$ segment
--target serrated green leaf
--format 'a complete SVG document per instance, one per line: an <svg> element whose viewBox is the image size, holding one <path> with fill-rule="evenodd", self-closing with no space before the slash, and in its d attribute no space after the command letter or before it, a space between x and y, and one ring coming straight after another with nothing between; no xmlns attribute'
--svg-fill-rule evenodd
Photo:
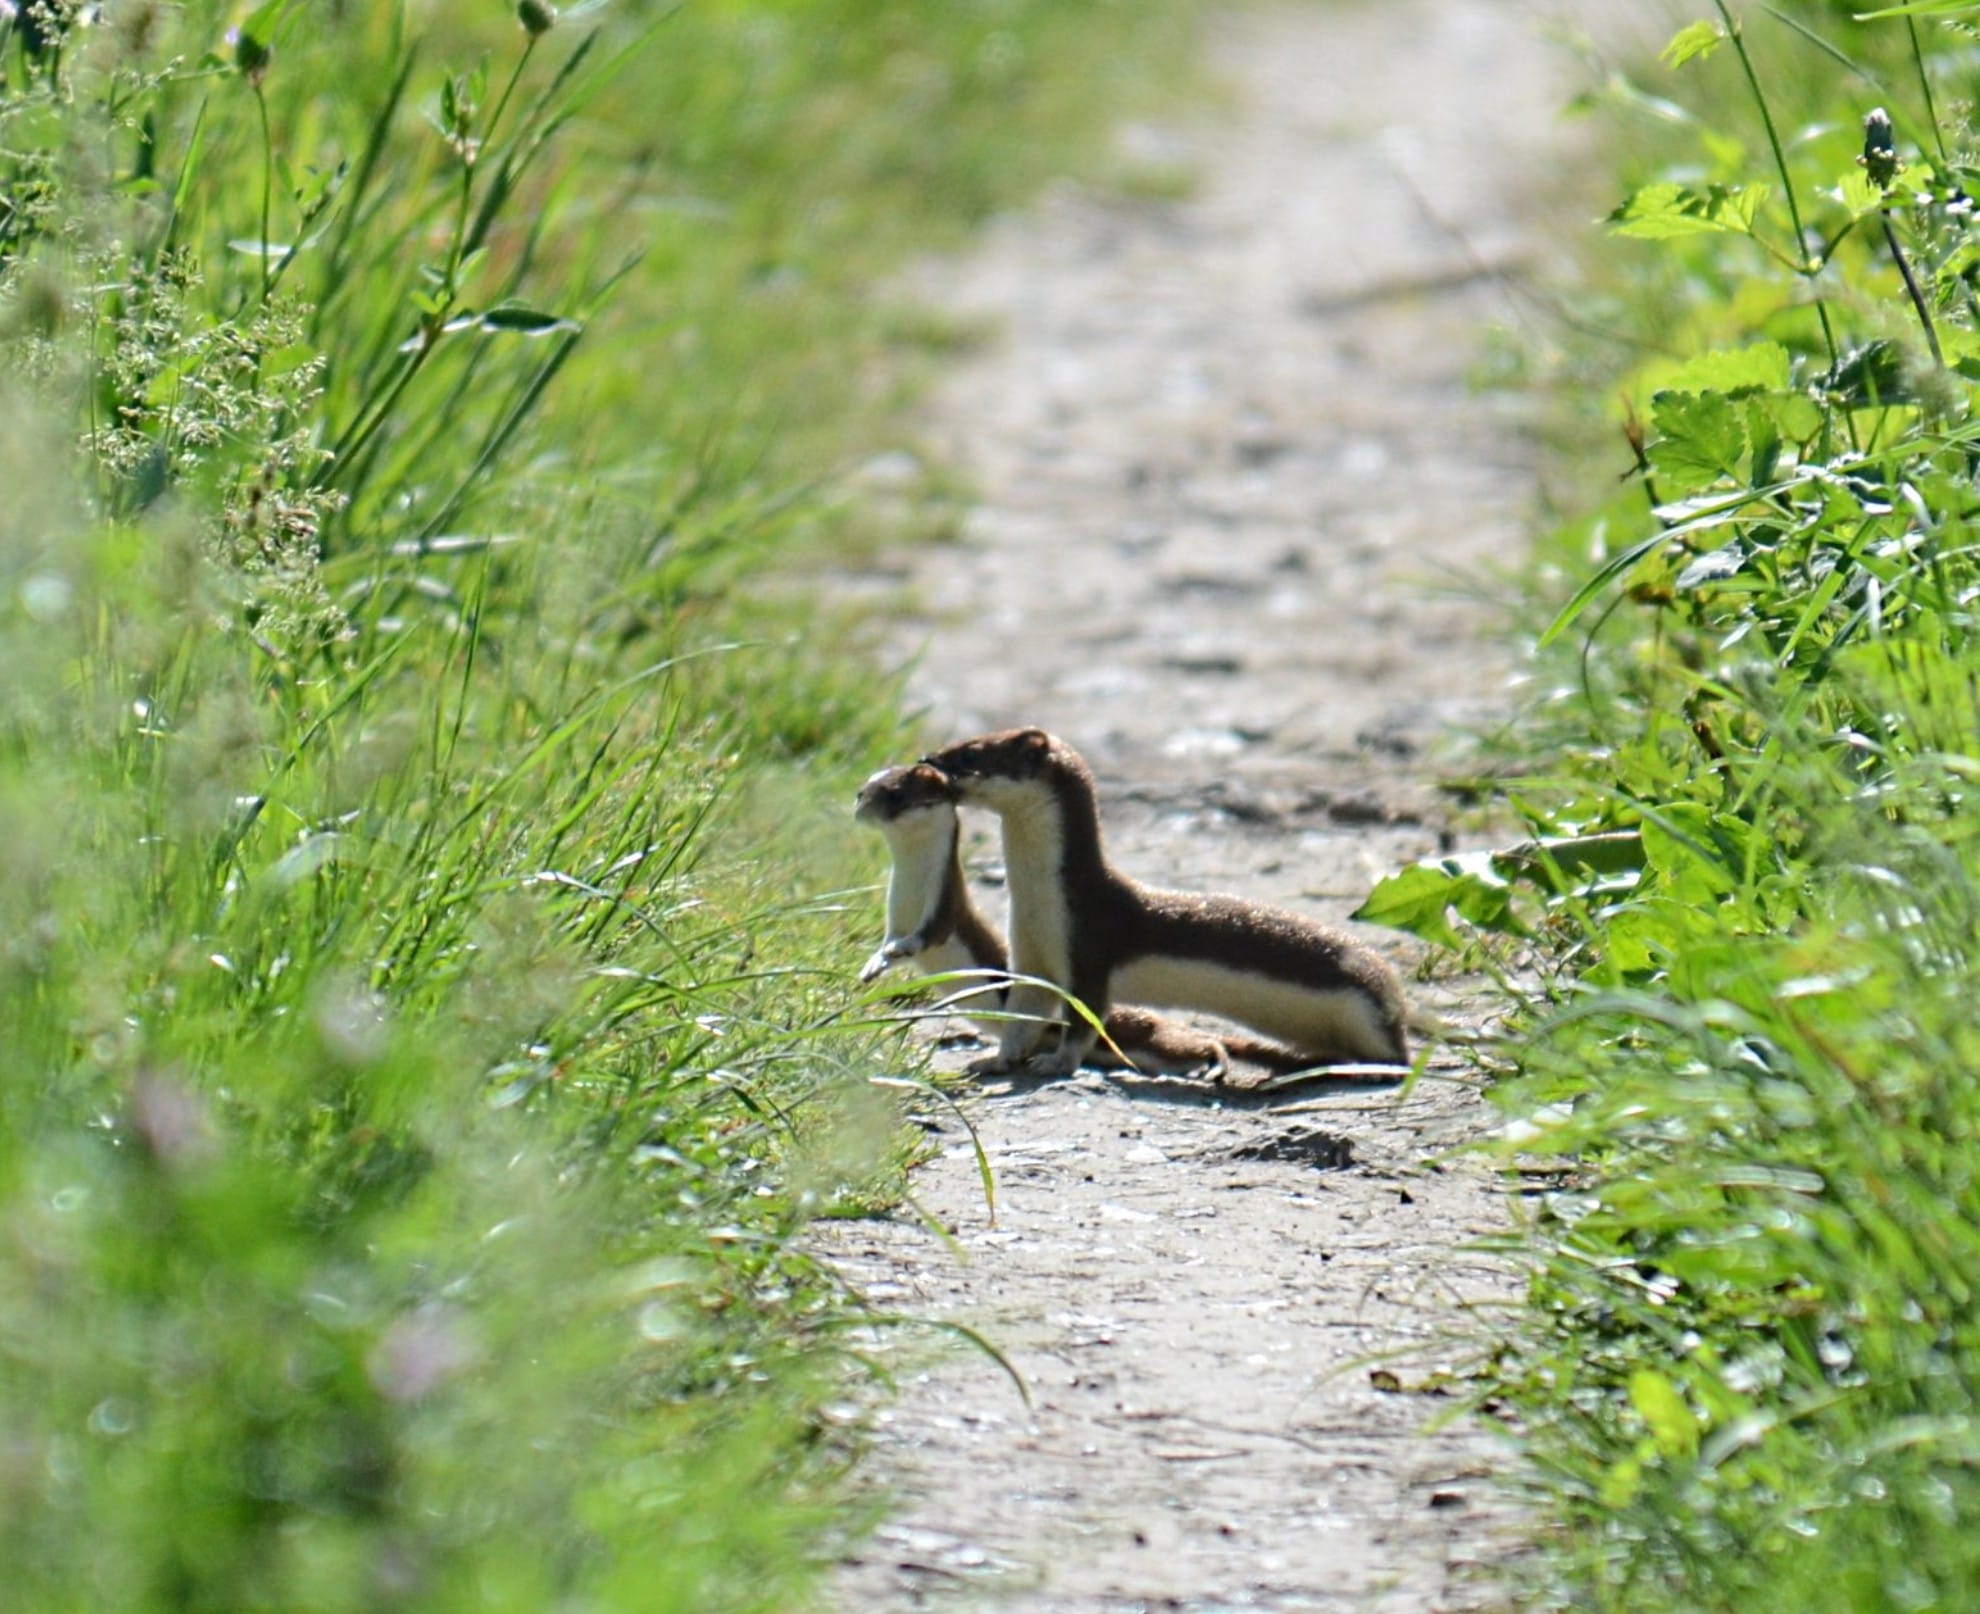
<svg viewBox="0 0 1980 1614"><path fill-rule="evenodd" d="M1805 393L1793 389L1758 395L1748 400L1749 416L1757 412L1764 412L1782 438L1804 446L1819 433L1823 425L1824 415L1819 405Z"/></svg>
<svg viewBox="0 0 1980 1614"><path fill-rule="evenodd" d="M1691 357L1663 385L1666 390L1691 393L1718 392L1734 398L1752 391L1786 389L1790 382L1792 361L1787 349L1778 342L1766 341L1735 349L1716 350Z"/></svg>
<svg viewBox="0 0 1980 1614"><path fill-rule="evenodd" d="M1665 497L1702 488L1722 478L1736 475L1748 441L1740 412L1726 396L1716 392L1694 394L1666 390L1653 397L1652 419L1657 434L1647 454Z"/></svg>
<svg viewBox="0 0 1980 1614"><path fill-rule="evenodd" d="M1504 934L1522 935L1526 932L1512 911L1510 887L1493 868L1491 854L1475 854L1418 862L1381 881L1353 917L1357 920L1390 926L1446 946L1457 946L1462 938L1448 918L1453 910L1472 926Z"/></svg>
<svg viewBox="0 0 1980 1614"><path fill-rule="evenodd" d="M1853 219L1859 219L1877 212L1885 205L1884 193L1861 168L1847 171L1839 180L1834 195Z"/></svg>
<svg viewBox="0 0 1980 1614"><path fill-rule="evenodd" d="M1637 190L1609 216L1612 233L1644 239L1665 239L1705 233L1750 233L1759 209L1769 192L1767 186L1758 183L1735 187L1715 186L1702 190L1671 182L1657 182Z"/></svg>
<svg viewBox="0 0 1980 1614"><path fill-rule="evenodd" d="M1660 54L1663 61L1675 70L1692 59L1707 57L1722 44L1726 36L1718 23L1710 20L1698 20L1680 29L1670 40Z"/></svg>

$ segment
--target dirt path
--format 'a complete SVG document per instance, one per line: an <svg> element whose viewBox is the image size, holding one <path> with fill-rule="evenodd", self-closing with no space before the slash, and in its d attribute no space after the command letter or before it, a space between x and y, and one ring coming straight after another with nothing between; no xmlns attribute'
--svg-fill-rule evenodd
<svg viewBox="0 0 1980 1614"><path fill-rule="evenodd" d="M1424 750L1447 729L1501 705L1506 668L1477 638L1478 611L1438 585L1518 554L1533 491L1526 448L1507 406L1466 390L1484 324L1507 309L1499 280L1535 253L1533 195L1560 159L1559 91L1532 6L1501 0L1393 0L1243 13L1216 30L1238 110L1190 145L1202 185L1187 203L1138 206L1063 192L921 288L953 309L991 316L1001 336L937 395L932 434L982 494L962 541L906 560L922 614L901 629L902 652L930 647L913 684L944 737L1032 721L1070 737L1096 766L1115 860L1155 883L1242 892L1341 919L1378 878L1447 836ZM994 1365L970 1352L932 1361L897 1342L903 1394L881 1417L878 1467L902 1505L836 1582L846 1609L905 1609L960 1597L1031 1611L1445 1609L1478 1596L1463 1568L1493 1550L1492 1449L1475 1430L1419 1434L1436 1400L1383 1387L1363 1359L1406 1349L1411 1384L1435 1369L1458 1305L1505 1294L1504 1280L1460 1247L1505 1219L1487 1172L1435 1158L1490 1120L1461 1082L1431 1079L1411 1094L1347 1083L1266 1099L1191 1084L1085 1076L1058 1084L981 1084L970 1112L999 1176L1000 1215L989 1225L966 1135L939 1115L941 1155L915 1179L920 1204L954 1229L963 1260L908 1218L831 1229L833 1259L883 1305L978 1326L1008 1350L1032 1388L1029 1412ZM993 880L997 848L983 824L973 868Z"/></svg>

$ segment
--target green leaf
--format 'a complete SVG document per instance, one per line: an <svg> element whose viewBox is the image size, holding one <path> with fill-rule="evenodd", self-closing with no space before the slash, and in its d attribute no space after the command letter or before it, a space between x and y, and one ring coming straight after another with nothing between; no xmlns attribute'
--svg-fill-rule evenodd
<svg viewBox="0 0 1980 1614"><path fill-rule="evenodd" d="M1685 362L1664 384L1667 390L1679 392L1719 392L1733 398L1757 390L1785 390L1791 382L1791 356L1779 342L1765 341L1734 349L1723 349L1700 354Z"/></svg>
<svg viewBox="0 0 1980 1614"><path fill-rule="evenodd" d="M1698 1437L1697 1420L1680 1392L1667 1377L1645 1366L1633 1372L1629 1381L1629 1396L1632 1404L1643 1419L1658 1449L1666 1456L1687 1455L1696 1452Z"/></svg>
<svg viewBox="0 0 1980 1614"><path fill-rule="evenodd" d="M271 46L275 29L293 0L268 0L252 11L238 26L238 35L265 49Z"/></svg>
<svg viewBox="0 0 1980 1614"><path fill-rule="evenodd" d="M1493 867L1490 853L1461 855L1416 863L1381 881L1353 917L1359 920L1405 930L1424 939L1455 948L1463 939L1447 917L1452 910L1477 928L1520 936L1526 931L1512 911L1510 887Z"/></svg>
<svg viewBox="0 0 1980 1614"><path fill-rule="evenodd" d="M1940 333L1943 350L1950 367L1970 380L1980 380L1980 334L1955 326L1946 326ZM1976 257L1975 262L1980 264L1980 257Z"/></svg>
<svg viewBox="0 0 1980 1614"><path fill-rule="evenodd" d="M1900 17L1923 16L1947 17L1980 13L1980 4L1973 0L1909 0L1909 2L1869 12L1853 14L1853 20L1860 22Z"/></svg>
<svg viewBox="0 0 1980 1614"><path fill-rule="evenodd" d="M561 332L577 332L583 328L579 321L514 304L503 304L485 311L479 316L478 326L485 331L538 336Z"/></svg>
<svg viewBox="0 0 1980 1614"><path fill-rule="evenodd" d="M1621 1510L1633 1502L1641 1490L1643 1467L1642 1458L1632 1454L1616 1462L1604 1473L1599 1494L1603 1505L1612 1510Z"/></svg>
<svg viewBox="0 0 1980 1614"><path fill-rule="evenodd" d="M1706 58L1723 43L1726 37L1719 24L1710 20L1698 20L1684 27L1674 34L1661 53L1661 59L1675 70L1694 58Z"/></svg>
<svg viewBox="0 0 1980 1614"><path fill-rule="evenodd" d="M1637 190L1608 217L1614 234L1646 239L1666 239L1706 233L1751 234L1755 218L1770 189L1758 183L1734 187L1716 185L1701 190L1671 182L1658 182Z"/></svg>
<svg viewBox="0 0 1980 1614"><path fill-rule="evenodd" d="M1754 397L1748 401L1749 416L1764 412L1781 437L1798 444L1806 444L1820 432L1824 419L1821 407L1804 393L1797 391L1777 391Z"/></svg>
<svg viewBox="0 0 1980 1614"><path fill-rule="evenodd" d="M1658 436L1647 451L1650 462L1663 487L1663 496L1700 489L1725 477L1736 476L1747 440L1742 416L1729 399L1716 391L1694 394L1666 390L1654 395L1652 417Z"/></svg>
<svg viewBox="0 0 1980 1614"><path fill-rule="evenodd" d="M1642 827L1645 853L1662 889L1693 914L1708 914L1724 899L1739 890L1751 865L1761 871L1771 860L1766 842L1755 843L1761 833L1737 817L1714 811L1701 802L1676 801L1646 812Z"/></svg>
<svg viewBox="0 0 1980 1614"><path fill-rule="evenodd" d="M1640 830L1631 828L1568 836L1546 836L1527 841L1494 856L1494 868L1502 874L1540 886L1555 895L1572 892L1582 893L1599 886L1628 886L1644 868L1644 854Z"/></svg>
<svg viewBox="0 0 1980 1614"><path fill-rule="evenodd" d="M1884 193L1862 169L1853 169L1842 175L1834 193L1852 219L1859 219L1880 211L1886 204Z"/></svg>

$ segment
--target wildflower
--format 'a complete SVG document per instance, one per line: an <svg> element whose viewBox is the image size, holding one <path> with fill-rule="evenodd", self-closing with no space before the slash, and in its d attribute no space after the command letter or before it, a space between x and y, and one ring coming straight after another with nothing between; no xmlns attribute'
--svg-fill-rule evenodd
<svg viewBox="0 0 1980 1614"><path fill-rule="evenodd" d="M532 40L549 31L557 21L556 8L546 0L519 0L517 7L517 18Z"/></svg>

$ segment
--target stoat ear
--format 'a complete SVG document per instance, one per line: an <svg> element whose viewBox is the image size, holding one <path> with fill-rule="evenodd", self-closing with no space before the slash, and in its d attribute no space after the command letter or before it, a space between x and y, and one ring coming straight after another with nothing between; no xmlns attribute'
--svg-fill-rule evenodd
<svg viewBox="0 0 1980 1614"><path fill-rule="evenodd" d="M957 792L953 780L943 771L926 760L916 763L906 771L906 777L912 780L919 793L944 799L954 799Z"/></svg>

